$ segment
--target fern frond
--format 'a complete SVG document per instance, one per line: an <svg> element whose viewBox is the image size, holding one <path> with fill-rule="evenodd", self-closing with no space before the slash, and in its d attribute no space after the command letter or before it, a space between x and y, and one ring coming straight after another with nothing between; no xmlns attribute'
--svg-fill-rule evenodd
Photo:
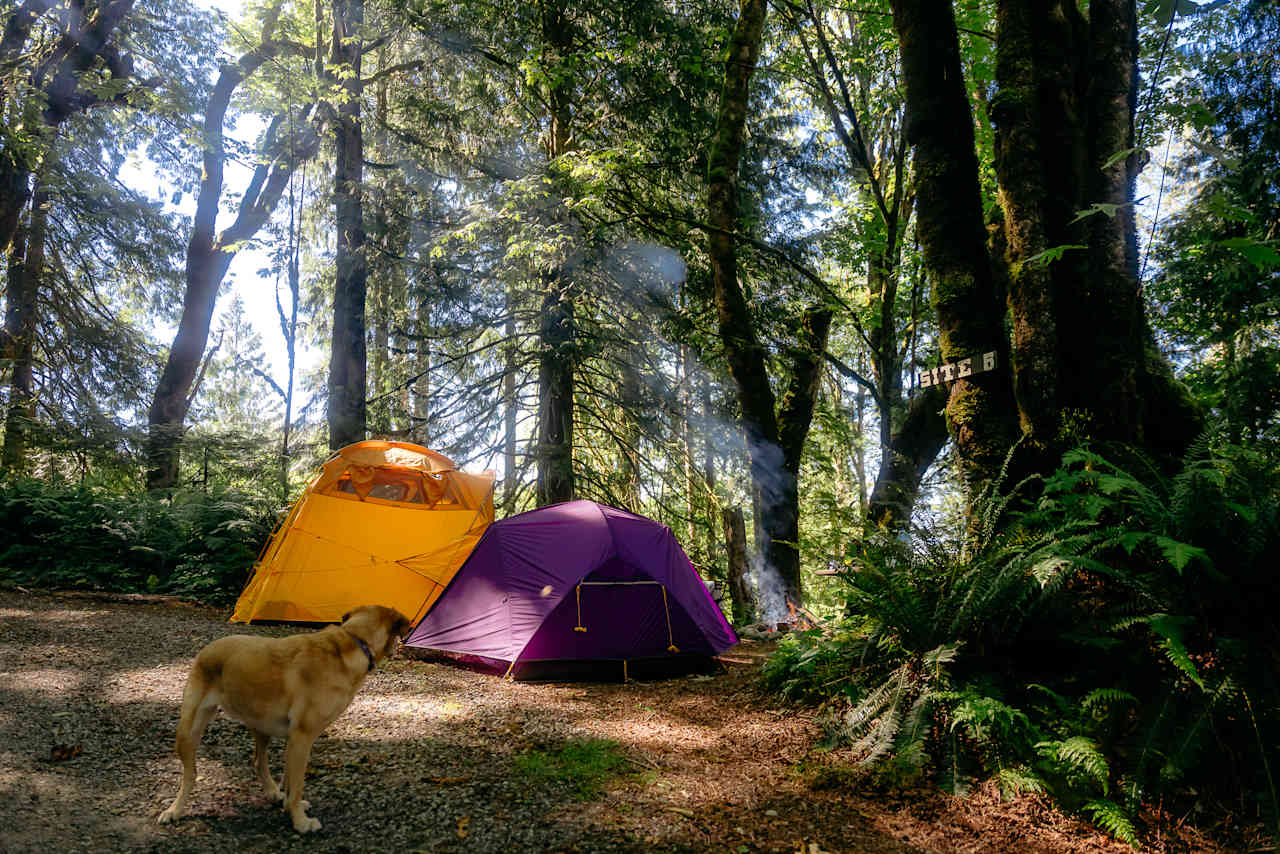
<svg viewBox="0 0 1280 854"><path fill-rule="evenodd" d="M1161 648L1165 651L1165 658L1202 690L1207 690L1204 682L1189 655L1183 640L1182 627L1189 619L1165 614L1153 614L1147 620L1153 632L1162 637Z"/></svg>
<svg viewBox="0 0 1280 854"><path fill-rule="evenodd" d="M1045 782L1029 768L1025 766L1017 766L1008 768L1002 768L997 772L996 779L1003 798L1010 799L1024 793L1035 794L1043 794L1048 790Z"/></svg>
<svg viewBox="0 0 1280 854"><path fill-rule="evenodd" d="M1081 706L1086 710L1095 713L1110 707L1125 703L1137 704L1138 698L1130 692L1113 688L1100 688L1089 692L1081 701Z"/></svg>
<svg viewBox="0 0 1280 854"><path fill-rule="evenodd" d="M1089 814L1094 823L1105 830L1117 839L1125 843L1136 847L1138 843L1137 832L1132 820L1120 805L1106 799L1094 799L1085 804L1082 809Z"/></svg>
<svg viewBox="0 0 1280 854"><path fill-rule="evenodd" d="M1109 793L1109 763L1094 741L1084 736L1076 735L1061 741L1045 741L1035 745L1041 754L1054 761L1069 775L1083 776L1097 785L1105 795Z"/></svg>

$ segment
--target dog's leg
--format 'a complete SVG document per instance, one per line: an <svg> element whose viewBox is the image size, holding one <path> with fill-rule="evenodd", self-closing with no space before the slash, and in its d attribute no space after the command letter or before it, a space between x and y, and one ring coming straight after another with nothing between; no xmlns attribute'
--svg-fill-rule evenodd
<svg viewBox="0 0 1280 854"><path fill-rule="evenodd" d="M305 774L309 756L315 738L294 729L289 736L285 753L285 764L284 787L286 793L284 808L290 815L295 830L301 834L321 829L321 821L305 815L309 804L301 799Z"/></svg>
<svg viewBox="0 0 1280 854"><path fill-rule="evenodd" d="M196 776L195 748L199 743L208 724L218 709L217 698L205 693L203 679L193 672L186 687L180 719L175 740L175 748L183 767L179 791L173 803L157 819L158 823L165 824L176 820L183 815L187 801L193 788Z"/></svg>
<svg viewBox="0 0 1280 854"><path fill-rule="evenodd" d="M270 740L270 736L254 730L255 747L253 757L253 763L260 783L268 799L274 802L280 802L284 799L283 793L270 773L268 758L268 748Z"/></svg>

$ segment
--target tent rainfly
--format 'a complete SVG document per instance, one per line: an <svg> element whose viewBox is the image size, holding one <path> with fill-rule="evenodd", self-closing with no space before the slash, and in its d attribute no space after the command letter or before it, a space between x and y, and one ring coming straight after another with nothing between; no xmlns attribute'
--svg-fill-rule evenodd
<svg viewBox="0 0 1280 854"><path fill-rule="evenodd" d="M321 468L269 541L254 568L254 574L237 602L231 621L338 622L349 609L369 603L394 607L417 621L429 610L494 519L493 488L496 473L466 474L446 457L416 444L368 440L338 450Z"/></svg>
<svg viewBox="0 0 1280 854"><path fill-rule="evenodd" d="M737 643L737 638L669 528L651 519L589 501L579 500L544 507L503 519L491 525L441 598L406 640L406 645L478 659L519 678L559 669L536 666L559 662L621 662L652 663L657 659L708 659Z"/></svg>

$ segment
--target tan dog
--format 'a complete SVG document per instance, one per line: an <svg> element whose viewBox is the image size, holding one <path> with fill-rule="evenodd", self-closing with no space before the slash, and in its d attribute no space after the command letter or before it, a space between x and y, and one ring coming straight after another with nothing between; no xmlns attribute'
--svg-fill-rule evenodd
<svg viewBox="0 0 1280 854"><path fill-rule="evenodd" d="M317 632L282 638L237 635L214 640L199 652L185 686L175 748L184 768L180 788L172 805L157 817L161 824L181 818L195 781L195 748L219 706L228 716L245 724L255 735L253 764L266 795L273 800L282 800L297 832L304 833L320 829L321 823L305 814L309 804L301 798L305 773L313 742L349 705L362 682L377 663L391 655L410 627L409 620L394 609L371 605L346 613L340 626L331 626ZM270 774L266 749L272 737L287 738L282 791Z"/></svg>

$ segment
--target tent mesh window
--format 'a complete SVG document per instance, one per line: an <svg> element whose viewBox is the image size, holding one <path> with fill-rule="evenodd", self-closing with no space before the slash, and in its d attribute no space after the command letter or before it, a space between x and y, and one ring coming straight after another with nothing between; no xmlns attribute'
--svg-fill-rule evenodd
<svg viewBox="0 0 1280 854"><path fill-rule="evenodd" d="M433 508L455 506L468 509L477 509L462 501L447 475L443 473L431 473L423 474L402 470L377 468L367 473L356 470L344 475L323 492L339 497L357 500L372 499L397 503L423 505Z"/></svg>

